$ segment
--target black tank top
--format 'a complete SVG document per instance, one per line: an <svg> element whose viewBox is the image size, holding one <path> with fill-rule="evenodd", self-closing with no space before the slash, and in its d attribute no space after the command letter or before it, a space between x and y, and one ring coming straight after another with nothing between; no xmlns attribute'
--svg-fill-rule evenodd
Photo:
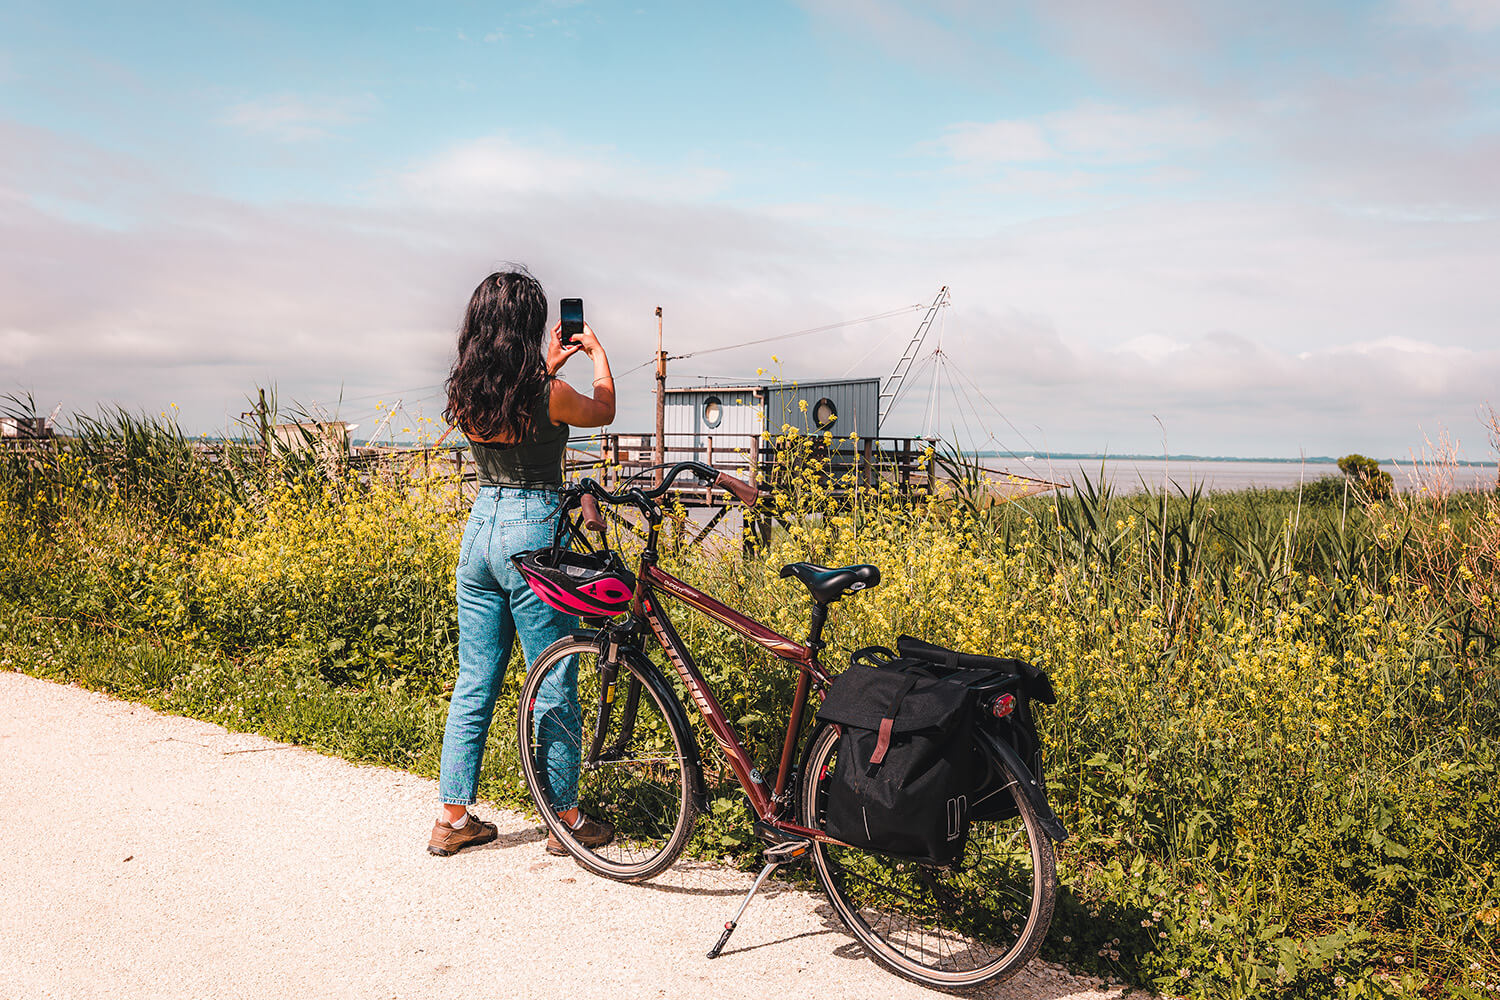
<svg viewBox="0 0 1500 1000"><path fill-rule="evenodd" d="M479 485L529 488L560 488L563 482L563 466L570 430L567 424L554 424L550 417L550 397L553 380L549 379L532 411L532 427L520 441L508 444L471 441L470 446L478 468Z"/></svg>

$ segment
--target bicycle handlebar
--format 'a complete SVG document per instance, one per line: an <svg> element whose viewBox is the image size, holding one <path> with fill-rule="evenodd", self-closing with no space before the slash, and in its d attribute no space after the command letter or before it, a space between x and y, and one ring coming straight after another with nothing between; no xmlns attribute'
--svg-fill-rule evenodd
<svg viewBox="0 0 1500 1000"><path fill-rule="evenodd" d="M582 513L582 522L585 528L598 532L602 532L606 526L597 502L593 495L585 492L580 498L580 506Z"/></svg>
<svg viewBox="0 0 1500 1000"><path fill-rule="evenodd" d="M585 527L598 531L604 524L596 500L614 504L630 502L642 506L648 505L666 493L682 473L692 472L699 478L733 495L747 506L754 506L759 496L759 490L753 485L703 463L690 461L676 463L663 477L661 484L650 490L635 488L617 493L610 493L591 479L585 479L575 489L580 495L579 504L583 512Z"/></svg>
<svg viewBox="0 0 1500 1000"><path fill-rule="evenodd" d="M720 471L713 484L733 495L748 507L753 505L757 502L759 494L758 487Z"/></svg>

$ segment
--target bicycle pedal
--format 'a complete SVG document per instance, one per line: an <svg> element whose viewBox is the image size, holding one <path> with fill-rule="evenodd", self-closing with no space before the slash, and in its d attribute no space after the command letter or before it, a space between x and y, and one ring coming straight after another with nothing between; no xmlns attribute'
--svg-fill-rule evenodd
<svg viewBox="0 0 1500 1000"><path fill-rule="evenodd" d="M763 856L768 863L776 863L783 864L802 859L810 853L812 846L812 842L808 840L791 840L777 843L763 850Z"/></svg>

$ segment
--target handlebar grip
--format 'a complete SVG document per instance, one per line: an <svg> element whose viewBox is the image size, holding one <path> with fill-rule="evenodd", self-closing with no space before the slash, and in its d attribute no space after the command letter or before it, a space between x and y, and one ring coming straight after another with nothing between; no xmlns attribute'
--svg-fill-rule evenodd
<svg viewBox="0 0 1500 1000"><path fill-rule="evenodd" d="M585 493L580 498L579 504L582 514L582 522L587 529L603 533L606 525L596 499L590 494Z"/></svg>
<svg viewBox="0 0 1500 1000"><path fill-rule="evenodd" d="M714 485L725 490L733 495L747 506L753 506L757 501L760 492L755 486L720 471L715 481Z"/></svg>

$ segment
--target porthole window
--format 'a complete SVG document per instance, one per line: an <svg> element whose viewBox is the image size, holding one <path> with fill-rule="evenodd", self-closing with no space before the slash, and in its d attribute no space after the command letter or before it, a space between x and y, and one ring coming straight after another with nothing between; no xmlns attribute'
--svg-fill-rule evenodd
<svg viewBox="0 0 1500 1000"><path fill-rule="evenodd" d="M721 399L716 396L708 396L704 402L703 407L703 418L705 425L709 428L716 428L721 422L723 414Z"/></svg>
<svg viewBox="0 0 1500 1000"><path fill-rule="evenodd" d="M815 405L813 409L813 416L817 426L821 430L826 430L834 423L838 415L835 405L831 399L823 396Z"/></svg>

